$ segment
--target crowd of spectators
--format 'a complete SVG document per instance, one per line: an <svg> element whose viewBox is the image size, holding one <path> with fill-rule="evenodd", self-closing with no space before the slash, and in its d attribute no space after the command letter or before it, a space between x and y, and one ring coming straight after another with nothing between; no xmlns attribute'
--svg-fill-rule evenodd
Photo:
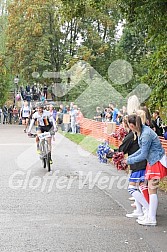
<svg viewBox="0 0 167 252"><path fill-rule="evenodd" d="M94 118L94 120L102 122L114 122L117 124L115 125L119 125L123 122L122 121L123 116L127 114L126 111L126 109L123 105L122 109L118 109L115 104L111 103L107 107L101 110L100 107L96 107L96 112Z"/></svg>
<svg viewBox="0 0 167 252"><path fill-rule="evenodd" d="M94 117L92 118L96 121L103 122L115 122L117 126L122 124L122 121L125 115L129 114L126 107L124 106L120 109L118 109L116 105L113 103L109 103L108 107L101 109L100 107L96 107L96 111ZM160 114L158 110L156 110L151 114L149 110L146 106L141 106L141 108L145 111L147 119L147 125L151 127L157 134L159 136L164 136L164 137L167 141L167 126L162 120L160 116ZM131 111L133 109L132 105L131 107Z"/></svg>
<svg viewBox="0 0 167 252"><path fill-rule="evenodd" d="M0 109L0 124L8 124L17 123L19 120L20 110L23 105L23 101L27 101L29 106L32 107L32 102L40 102L38 101L44 102L47 100L48 96L48 89L47 85L43 84L45 85L36 84L36 83L32 85L26 85L26 87L20 86L19 90L16 96L15 98L14 96L14 101L12 105L7 106L6 104L2 107ZM19 104L18 106L16 105L18 101L21 101L21 107Z"/></svg>
<svg viewBox="0 0 167 252"><path fill-rule="evenodd" d="M0 109L0 124L8 124L17 123L19 119L19 113L20 109L19 109L14 105L10 105L9 107L6 105L5 105L1 108Z"/></svg>
<svg viewBox="0 0 167 252"><path fill-rule="evenodd" d="M65 131L71 132L72 134L79 133L80 133L80 125L82 121L83 117L83 115L80 108L78 108L78 106L72 102L71 101L70 105L66 105L60 104L60 105L57 112L57 117L56 122L57 120L58 125L60 125L62 130Z"/></svg>
<svg viewBox="0 0 167 252"><path fill-rule="evenodd" d="M20 93L22 101L23 100L25 100L30 104L31 101L42 101L42 102L46 100L48 97L48 88L46 84L42 85L38 84L34 83L36 84L31 85L33 86L27 85L25 88L21 86L20 89Z"/></svg>

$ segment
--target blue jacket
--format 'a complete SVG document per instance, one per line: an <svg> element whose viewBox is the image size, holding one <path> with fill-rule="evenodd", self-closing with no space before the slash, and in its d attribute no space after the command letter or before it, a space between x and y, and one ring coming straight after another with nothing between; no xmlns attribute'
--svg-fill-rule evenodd
<svg viewBox="0 0 167 252"><path fill-rule="evenodd" d="M118 114L118 109L116 108L114 108L112 115L112 121L115 122L116 122L116 121Z"/></svg>
<svg viewBox="0 0 167 252"><path fill-rule="evenodd" d="M127 162L129 164L133 164L137 162L139 162L145 159L147 160L150 165L154 165L157 161L161 160L161 159L165 153L164 149L163 149L160 141L158 136L157 135L150 127L143 125L141 134L138 138L138 142L140 149L133 154L128 157Z"/></svg>

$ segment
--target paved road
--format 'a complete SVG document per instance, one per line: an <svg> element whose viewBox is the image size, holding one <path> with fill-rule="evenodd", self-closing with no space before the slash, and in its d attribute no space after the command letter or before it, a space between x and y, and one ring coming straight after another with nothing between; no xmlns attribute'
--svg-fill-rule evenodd
<svg viewBox="0 0 167 252"><path fill-rule="evenodd" d="M131 211L130 203L128 200L129 195L126 189L127 185L127 176L123 171L119 172L111 165L100 164L96 157L78 148L78 146L59 134L56 135L56 140L53 144L53 160L52 173L47 173L47 171L41 167L41 163L35 151L35 140L27 137L23 130L22 126L0 125L0 165L1 177L0 190L1 194L0 207L0 251L3 252L66 252L73 252L77 251L90 252L120 252L118 251L127 252L131 251L140 252L167 252L167 194L159 192L158 227L144 227L137 224L134 219L129 219L125 217L126 212Z"/></svg>

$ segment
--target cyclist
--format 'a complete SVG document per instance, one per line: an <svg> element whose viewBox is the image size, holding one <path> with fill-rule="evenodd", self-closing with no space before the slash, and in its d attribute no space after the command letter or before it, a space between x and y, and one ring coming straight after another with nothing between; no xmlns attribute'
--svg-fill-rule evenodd
<svg viewBox="0 0 167 252"><path fill-rule="evenodd" d="M43 104L39 104L37 107L37 111L32 115L32 119L28 130L28 135L31 134L31 130L34 124L35 120L37 121L37 132L36 141L37 147L37 151L40 155L39 144L39 139L38 134L46 132L48 132L53 128L54 131L56 131L56 125L55 121L53 117L48 110L44 110L44 106ZM48 138L49 149L49 153L51 162L52 164L51 153L51 138Z"/></svg>

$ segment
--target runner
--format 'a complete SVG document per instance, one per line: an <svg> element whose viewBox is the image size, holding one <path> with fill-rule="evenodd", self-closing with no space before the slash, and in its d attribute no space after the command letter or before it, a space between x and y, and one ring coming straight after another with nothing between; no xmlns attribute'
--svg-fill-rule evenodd
<svg viewBox="0 0 167 252"><path fill-rule="evenodd" d="M20 119L22 119L22 125L24 125L24 131L26 134L26 130L28 126L29 120L31 114L31 110L29 106L28 107L28 102L26 101L24 101L24 105L23 106L20 110Z"/></svg>

